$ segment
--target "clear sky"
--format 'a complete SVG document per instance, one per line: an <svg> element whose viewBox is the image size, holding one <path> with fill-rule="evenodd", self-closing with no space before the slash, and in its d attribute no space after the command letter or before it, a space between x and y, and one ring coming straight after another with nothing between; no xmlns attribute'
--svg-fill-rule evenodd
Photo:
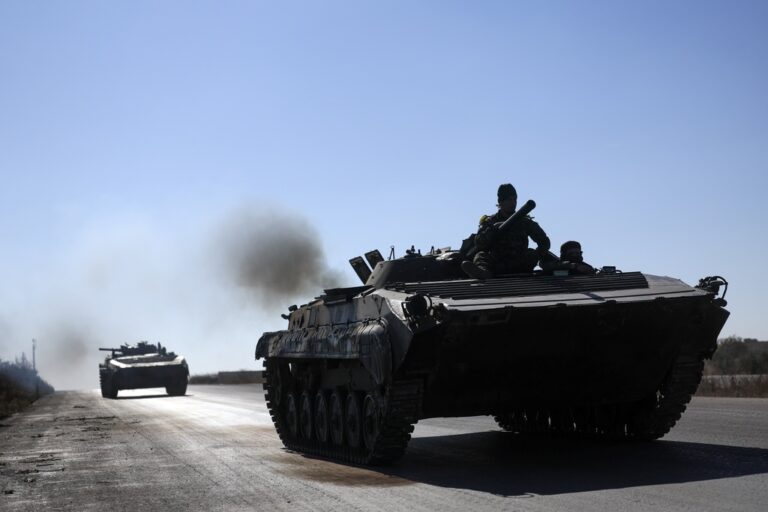
<svg viewBox="0 0 768 512"><path fill-rule="evenodd" d="M97 347L144 339L159 341L188 356L193 373L260 366L252 357L260 333L284 327L279 312L321 290L266 301L231 283L220 266L221 233L247 215L271 230L306 225L329 267L342 273L344 284L356 283L346 260L373 248L454 246L475 229L480 215L495 211L497 185L512 181L521 198L538 201L534 215L557 245L570 238L580 240L591 263L678 277L693 285L700 277L720 273L732 282L728 297L732 315L722 334L768 339L767 301L768 203L768 3L762 1L532 2L317 2L193 1L135 2L2 0L0 12L0 358L14 358L38 338L40 371L58 388L96 386Z"/></svg>

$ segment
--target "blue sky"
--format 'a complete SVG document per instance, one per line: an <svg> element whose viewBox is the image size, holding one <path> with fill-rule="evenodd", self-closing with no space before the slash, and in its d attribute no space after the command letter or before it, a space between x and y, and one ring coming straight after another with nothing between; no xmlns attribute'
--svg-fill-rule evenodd
<svg viewBox="0 0 768 512"><path fill-rule="evenodd" d="M195 371L254 367L253 348L262 331L283 327L275 309L244 299L241 291L229 291L206 267L217 228L237 211L252 208L274 213L263 218L279 223L287 216L309 221L321 241L327 263L355 282L346 260L370 249L456 245L474 229L481 214L494 212L496 186L514 182L522 199L533 198L539 205L534 214L556 245L572 237L582 241L587 259L597 264L679 277L692 284L705 275L722 274L732 282L729 298L732 316L723 333L768 339L765 315L768 165L768 5L764 2L129 2L4 2L0 3L0 357L9 358L27 349L30 337L40 338L41 363L61 386L95 385L95 356L83 348L86 364L78 380L55 372L60 325L88 334L86 346L157 338L187 354Z"/></svg>

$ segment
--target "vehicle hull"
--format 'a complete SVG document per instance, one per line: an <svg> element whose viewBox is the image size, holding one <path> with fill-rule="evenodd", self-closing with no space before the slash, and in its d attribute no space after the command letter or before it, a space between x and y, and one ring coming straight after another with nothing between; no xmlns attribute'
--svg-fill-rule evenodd
<svg viewBox="0 0 768 512"><path fill-rule="evenodd" d="M717 297L722 278L704 278L696 288L673 278L617 272L592 275L515 275L486 280L450 279L420 282L385 281L374 286L332 290L308 304L292 310L286 330L264 333L256 346L256 358L266 359L265 385L267 404L281 440L291 449L361 464L390 462L402 455L416 420L433 417L491 415L507 431L587 435L615 439L656 439L666 434L679 419L701 378L704 362L716 349L718 335L729 315L723 299ZM370 280L408 274L386 264L440 272L428 257L379 263ZM365 444L359 443L361 429L367 435Z"/></svg>
<svg viewBox="0 0 768 512"><path fill-rule="evenodd" d="M437 328L416 334L401 368L401 372L427 375L420 418L490 414L513 407L574 407L634 402L644 399L658 390L679 354L689 353L702 358L709 357L716 347L717 336L728 315L722 308L712 307L701 296L666 300L605 305L510 310L499 321L482 323L475 321L484 311L458 312Z"/></svg>
<svg viewBox="0 0 768 512"><path fill-rule="evenodd" d="M146 388L164 387L168 385L182 380L186 381L187 377L187 369L180 364L170 365L146 367L132 367L116 369L113 373L113 377L119 390L139 389Z"/></svg>

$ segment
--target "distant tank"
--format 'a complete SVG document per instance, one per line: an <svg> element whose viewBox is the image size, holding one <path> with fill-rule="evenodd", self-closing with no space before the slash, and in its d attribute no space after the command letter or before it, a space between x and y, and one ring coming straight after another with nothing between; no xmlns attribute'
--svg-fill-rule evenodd
<svg viewBox="0 0 768 512"><path fill-rule="evenodd" d="M385 261L377 250L366 254L370 268L360 256L350 261L365 285L357 287L331 289L304 306L289 308L287 329L263 334L257 343L255 358L265 358L265 400L280 438L288 449L358 464L389 463L403 454L416 422L423 418L484 415L493 415L502 429L516 433L538 432L608 438L651 440L665 435L679 419L700 381L704 360L714 353L719 333L729 315L724 298L728 283L720 277L706 277L693 287L677 279L634 272L621 272L607 266L594 275L572 275L566 270L502 276L485 280L467 279L458 269L464 253L434 251L424 256L412 250L402 258Z"/></svg>
<svg viewBox="0 0 768 512"><path fill-rule="evenodd" d="M187 362L184 357L169 351L159 343L153 344L142 341L135 345L124 344L117 348L102 348L98 350L111 352L99 366L99 372L101 392L103 397L113 399L117 397L119 390L146 388L164 387L170 396L183 396L186 392L189 373Z"/></svg>

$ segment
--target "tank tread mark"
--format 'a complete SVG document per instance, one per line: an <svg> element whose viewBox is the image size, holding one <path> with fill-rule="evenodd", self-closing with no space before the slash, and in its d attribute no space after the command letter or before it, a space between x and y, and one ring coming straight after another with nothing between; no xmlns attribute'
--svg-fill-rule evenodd
<svg viewBox="0 0 768 512"><path fill-rule="evenodd" d="M284 445L291 450L333 460L360 465L371 465L392 463L403 455L411 436L421 407L422 385L420 381L410 380L396 381L389 385L386 391L386 402L385 413L380 422L379 431L373 449L359 448L352 448L346 445L336 446L332 444L319 442L316 438L309 440L300 439L290 435L290 431L284 420L282 408L275 404L271 382L272 374L267 368L264 374L264 382L265 398L269 412L279 436Z"/></svg>
<svg viewBox="0 0 768 512"><path fill-rule="evenodd" d="M657 439L667 434L680 418L700 382L703 370L703 358L686 355L678 358L660 392L652 398L654 403L628 404L559 410L531 409L518 409L494 416L497 423L503 430L519 433L543 433L572 435L594 438L648 440Z"/></svg>

